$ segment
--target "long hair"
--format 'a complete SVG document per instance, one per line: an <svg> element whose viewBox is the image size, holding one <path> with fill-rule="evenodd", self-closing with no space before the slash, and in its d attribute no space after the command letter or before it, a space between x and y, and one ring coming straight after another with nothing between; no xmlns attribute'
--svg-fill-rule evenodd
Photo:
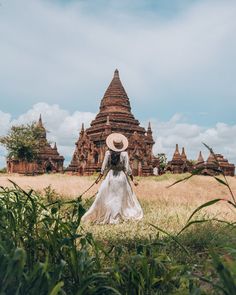
<svg viewBox="0 0 236 295"><path fill-rule="evenodd" d="M116 166L118 163L120 159L120 152L111 151L111 164L112 166Z"/></svg>

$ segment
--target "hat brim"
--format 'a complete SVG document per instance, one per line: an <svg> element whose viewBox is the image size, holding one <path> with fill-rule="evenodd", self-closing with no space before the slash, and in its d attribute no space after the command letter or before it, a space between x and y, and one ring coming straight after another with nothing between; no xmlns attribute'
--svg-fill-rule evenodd
<svg viewBox="0 0 236 295"><path fill-rule="evenodd" d="M110 149L117 152L121 152L126 150L128 146L128 141L127 137L120 133L113 133L109 135L106 139L106 143L109 149ZM114 144L114 140L117 141L123 140L122 141L123 144L122 148L117 148Z"/></svg>

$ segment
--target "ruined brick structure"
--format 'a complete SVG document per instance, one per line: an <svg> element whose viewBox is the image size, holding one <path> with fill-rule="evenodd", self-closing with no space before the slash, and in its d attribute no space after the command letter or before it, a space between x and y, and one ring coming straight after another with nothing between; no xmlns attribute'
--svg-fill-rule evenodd
<svg viewBox="0 0 236 295"><path fill-rule="evenodd" d="M153 166L157 164L157 159L153 156L152 149L154 142L150 122L146 131L142 126L140 126L139 120L135 119L131 111L130 101L124 88L120 80L118 70L115 70L114 76L101 101L100 110L95 119L91 123L89 128L85 130L83 125L82 127L70 165L66 170L69 172L76 173L82 175L90 175L95 172L99 172L101 167L104 156L107 149L105 142L107 136L113 132L118 132L123 134L128 138L129 142L128 152L130 158L131 166L134 175L152 175L153 171Z"/></svg>
<svg viewBox="0 0 236 295"><path fill-rule="evenodd" d="M187 158L184 147L183 146L182 151L180 155L178 144L176 144L176 148L172 158L172 160L167 163L166 171L168 171L174 174L182 173L191 172L193 168L193 165Z"/></svg>
<svg viewBox="0 0 236 295"><path fill-rule="evenodd" d="M235 174L235 165L228 162L229 161L222 156L224 155L219 154L215 154L215 158L214 155L210 153L209 157L208 158L205 162L200 151L195 168L200 168L202 169L201 174L206 175L215 175L219 174L219 170L220 170L227 176L234 176Z"/></svg>
<svg viewBox="0 0 236 295"><path fill-rule="evenodd" d="M195 164L193 165L187 158L184 148L182 148L182 153L180 154L178 146L176 143L176 147L172 160L168 162L166 169L166 171L168 171L172 173L179 173L190 172L194 169L200 169L199 173L203 175L216 175L220 173L217 170L221 169L224 173L225 175L230 176L234 176L235 172L235 168L234 164L229 163L228 160L223 157L223 155L219 154L215 154L215 158L213 154L210 154L207 160L205 162L201 152L201 150Z"/></svg>
<svg viewBox="0 0 236 295"><path fill-rule="evenodd" d="M56 143L55 143L53 148L48 142L46 136L46 130L43 125L41 115L37 124L37 126L42 130L40 141L40 145L38 154L37 159L32 162L23 161L15 159L7 159L7 172L10 173L31 174L30 175L54 172L63 172L63 167L64 157L58 154Z"/></svg>

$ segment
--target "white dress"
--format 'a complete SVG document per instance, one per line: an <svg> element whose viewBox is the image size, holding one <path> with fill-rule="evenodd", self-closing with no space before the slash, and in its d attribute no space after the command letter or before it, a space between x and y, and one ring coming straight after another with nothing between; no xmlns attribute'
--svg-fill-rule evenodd
<svg viewBox="0 0 236 295"><path fill-rule="evenodd" d="M85 214L82 218L82 221L87 222L91 222L103 224L115 224L120 222L124 220L140 220L143 216L143 211L137 199L135 194L132 189L127 176L132 174L130 167L128 155L127 152L120 152L120 159L119 163L115 166L111 166L111 152L108 150L105 155L101 170L101 174L108 170L107 174L99 189L94 202L90 208Z"/></svg>

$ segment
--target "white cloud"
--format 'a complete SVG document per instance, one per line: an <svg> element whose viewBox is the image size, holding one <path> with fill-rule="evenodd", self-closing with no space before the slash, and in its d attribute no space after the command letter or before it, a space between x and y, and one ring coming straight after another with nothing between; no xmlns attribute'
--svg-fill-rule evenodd
<svg viewBox="0 0 236 295"><path fill-rule="evenodd" d="M154 147L154 153L156 154L162 152L166 153L169 160L172 158L175 148L175 144L179 143L179 148L185 147L186 152L189 159L196 160L201 149L205 158L207 159L209 152L206 147L202 144L205 143L213 149L215 153L222 153L230 162L236 163L236 125L230 125L219 122L213 127L208 128L194 124L186 123L182 117L178 115L174 115L168 122L160 122L154 119L151 119L156 143Z"/></svg>
<svg viewBox="0 0 236 295"><path fill-rule="evenodd" d="M234 37L236 28L236 1L195 1L190 5L168 18L162 17L158 10L135 14L125 0L120 0L118 6L112 1L107 1L97 14L93 11L89 13L89 5L94 9L94 1L89 1L87 11L83 9L85 1L73 1L67 6L60 5L56 2L35 0L13 0L3 2L0 12L0 23L1 43L0 54L5 57L0 60L0 94L15 101L21 98L21 104L28 108L40 99L51 104L55 102L70 110L78 109L94 111L115 67L119 67L128 92L136 101L137 109L141 114L151 112L154 116L154 109L168 105L166 109L167 117L176 112L183 112L193 108L198 112L207 111L209 115L204 117L204 120L217 115L210 109L213 99L215 104L224 99L224 109L217 108L220 115L226 110L232 118L232 108L235 104L236 87L234 81L236 74L236 41ZM144 6L145 0L138 0L136 5ZM163 117L164 111L159 115ZM216 123L218 118L213 118ZM154 106L150 111L150 105Z"/></svg>
<svg viewBox="0 0 236 295"><path fill-rule="evenodd" d="M0 56L0 89L1 109L6 111L0 113L0 134L5 134L11 124L24 123L38 119L39 113L43 113L43 119L48 130L48 138L52 141L57 141L59 149L64 156L70 158L83 120L88 125L97 110L100 99L116 66L120 69L122 81L131 99L132 106L138 119L144 120L149 117L157 118L153 122L156 138L155 152L166 152L171 158L175 144L184 145L190 158L195 159L200 149L204 149L200 142L205 142L236 163L235 121L236 95L236 38L234 38L236 29L236 1L211 0L187 1L177 13L172 13L170 17L165 17L157 10L145 9L147 1L138 0L134 3L141 8L138 14L128 0L110 1L102 1L97 10L93 9L96 1L71 1L69 5L58 5L59 1L25 0L2 1L0 8L0 31L1 39ZM191 121L190 117L194 112L200 116ZM16 119L10 114L22 114ZM186 113L191 113L187 119ZM37 103L43 101L48 103Z"/></svg>
<svg viewBox="0 0 236 295"><path fill-rule="evenodd" d="M209 128L186 122L185 117L180 114L176 114L165 122L155 119L151 119L154 138L156 142L154 149L154 154L162 152L166 153L169 159L171 159L175 148L175 144L178 143L180 148L184 145L189 159L196 159L201 149L206 160L208 156L208 150L201 144L204 142L214 149L215 153L221 153L232 162L236 163L236 125L230 125L219 122L214 126ZM91 120L95 118L95 113L89 113L76 111L73 113L61 108L57 105L50 105L46 103L38 103L29 110L15 119L11 119L11 115L0 111L1 116L0 123L1 130L0 135L6 134L7 130L12 125L27 123L38 120L40 114L42 114L43 121L45 126L48 131L48 140L52 142L57 142L58 150L66 159L65 167L71 159L75 146L75 142L78 138L82 123L85 123L85 127L89 127ZM6 152L1 146L0 151L0 167L5 166L5 158ZM147 122L143 122L141 126L147 126Z"/></svg>
<svg viewBox="0 0 236 295"><path fill-rule="evenodd" d="M68 165L68 161L70 161L75 147L75 142L79 136L79 132L83 122L87 128L91 121L95 116L95 114L87 112L83 112L75 111L74 113L70 113L66 110L61 109L58 105L50 105L46 103L37 103L29 110L15 119L12 119L10 115L0 112L1 116L0 125L1 128L0 135L4 135L10 127L12 125L16 125L28 123L35 121L38 121L40 113L42 116L43 122L45 127L48 132L47 136L48 140L52 143L57 142L58 150L66 159L65 165ZM6 152L2 147L0 150L0 166L5 166L5 158Z"/></svg>

